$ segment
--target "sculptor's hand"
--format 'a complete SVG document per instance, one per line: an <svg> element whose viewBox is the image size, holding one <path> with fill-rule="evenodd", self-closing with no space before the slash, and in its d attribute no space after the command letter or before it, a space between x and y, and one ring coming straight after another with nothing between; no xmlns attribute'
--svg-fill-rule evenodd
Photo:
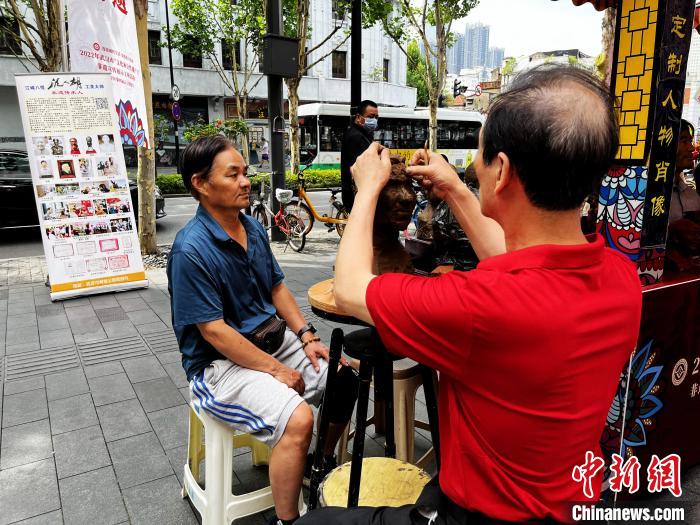
<svg viewBox="0 0 700 525"><path fill-rule="evenodd" d="M448 194L457 188L463 185L454 169L444 159L441 155L429 151L426 158L426 151L422 149L418 149L414 154L411 160L411 164L407 169L408 174L418 180L427 191L431 191L434 196L440 199L445 200Z"/></svg>
<svg viewBox="0 0 700 525"><path fill-rule="evenodd" d="M376 142L371 144L363 154L358 157L355 163L351 168L351 173L355 182L358 192L369 191L377 194L383 189L390 177L391 171L390 151Z"/></svg>

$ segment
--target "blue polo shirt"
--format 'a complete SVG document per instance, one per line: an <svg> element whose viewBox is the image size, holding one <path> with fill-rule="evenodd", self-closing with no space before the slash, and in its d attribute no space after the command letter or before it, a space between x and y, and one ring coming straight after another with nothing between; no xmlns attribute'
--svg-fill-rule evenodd
<svg viewBox="0 0 700 525"><path fill-rule="evenodd" d="M266 231L257 221L242 213L240 217L247 234L247 252L225 232L200 204L195 215L176 236L167 265L168 287L171 299L172 322L182 355L182 363L189 380L215 360L225 358L203 338L196 324L222 319L241 334L247 334L276 313L272 300L272 289L283 281L284 276L270 248Z"/></svg>

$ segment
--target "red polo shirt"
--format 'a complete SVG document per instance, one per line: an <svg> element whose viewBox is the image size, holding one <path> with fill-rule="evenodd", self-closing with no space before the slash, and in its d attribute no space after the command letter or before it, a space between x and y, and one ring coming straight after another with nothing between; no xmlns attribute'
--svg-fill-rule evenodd
<svg viewBox="0 0 700 525"><path fill-rule="evenodd" d="M387 273L370 281L365 300L381 337L389 350L440 370L439 405L442 468L440 474L440 488L458 505L493 518L512 521L550 517L560 521L572 521L568 503L586 501L580 484L572 481L572 468L582 463L589 449L600 456L599 441L619 376L636 343L641 316L641 289L635 266L623 256L605 247L601 236L592 236L587 244L570 246L541 245L485 259L473 272L455 272L432 278ZM597 498L602 472L594 484Z"/></svg>

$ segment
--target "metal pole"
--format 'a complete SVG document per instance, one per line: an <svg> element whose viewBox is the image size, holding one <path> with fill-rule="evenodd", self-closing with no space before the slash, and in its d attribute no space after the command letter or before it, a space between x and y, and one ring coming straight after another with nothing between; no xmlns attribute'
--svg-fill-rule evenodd
<svg viewBox="0 0 700 525"><path fill-rule="evenodd" d="M362 99L361 89L362 75L362 5L361 0L353 0L352 4L351 23L351 105L351 116L357 114L360 103Z"/></svg>
<svg viewBox="0 0 700 525"><path fill-rule="evenodd" d="M285 131L283 105L283 77L276 75L267 75L268 91L268 118L270 133L271 195L271 207L275 215L279 210L279 204L275 198L275 190L279 188L283 189L285 185L284 138ZM282 35L282 17L281 0L267 0L267 29L269 35ZM284 234L277 228L271 228L271 241L284 241Z"/></svg>
<svg viewBox="0 0 700 525"><path fill-rule="evenodd" d="M174 73L172 56L171 37L170 32L168 0L165 0L167 43L169 62L169 68L171 84L171 98L172 96L172 89L175 84L174 81ZM178 130L178 121L173 117L175 140L175 165L179 171L179 162L180 154Z"/></svg>

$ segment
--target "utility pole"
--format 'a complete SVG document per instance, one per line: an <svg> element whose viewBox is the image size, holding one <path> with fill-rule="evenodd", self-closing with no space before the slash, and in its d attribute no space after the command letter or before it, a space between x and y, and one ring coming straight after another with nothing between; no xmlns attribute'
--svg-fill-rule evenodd
<svg viewBox="0 0 700 525"><path fill-rule="evenodd" d="M274 213L279 212L279 204L275 197L275 189L285 187L284 138L285 128L283 106L283 76L276 74L271 74L270 53L265 53L263 61L263 68L267 74L268 94L268 118L270 133L271 197L271 207ZM281 0L267 0L267 34L273 37L282 35L282 15ZM284 241L284 234L277 228L271 228L271 241ZM266 46L273 44L270 42L266 42Z"/></svg>
<svg viewBox="0 0 700 525"><path fill-rule="evenodd" d="M169 11L168 0L165 0L166 22L167 40L169 67L171 86L171 100L173 97L173 89L175 85L174 78L174 71L172 55L171 39L169 17ZM178 120L173 117L175 144L175 164L179 172L180 147L179 143ZM176 102L178 101L172 100Z"/></svg>
<svg viewBox="0 0 700 525"><path fill-rule="evenodd" d="M361 0L352 0L351 23L351 98L350 110L351 117L358 113L360 103L362 99L361 87L362 77L362 4Z"/></svg>

